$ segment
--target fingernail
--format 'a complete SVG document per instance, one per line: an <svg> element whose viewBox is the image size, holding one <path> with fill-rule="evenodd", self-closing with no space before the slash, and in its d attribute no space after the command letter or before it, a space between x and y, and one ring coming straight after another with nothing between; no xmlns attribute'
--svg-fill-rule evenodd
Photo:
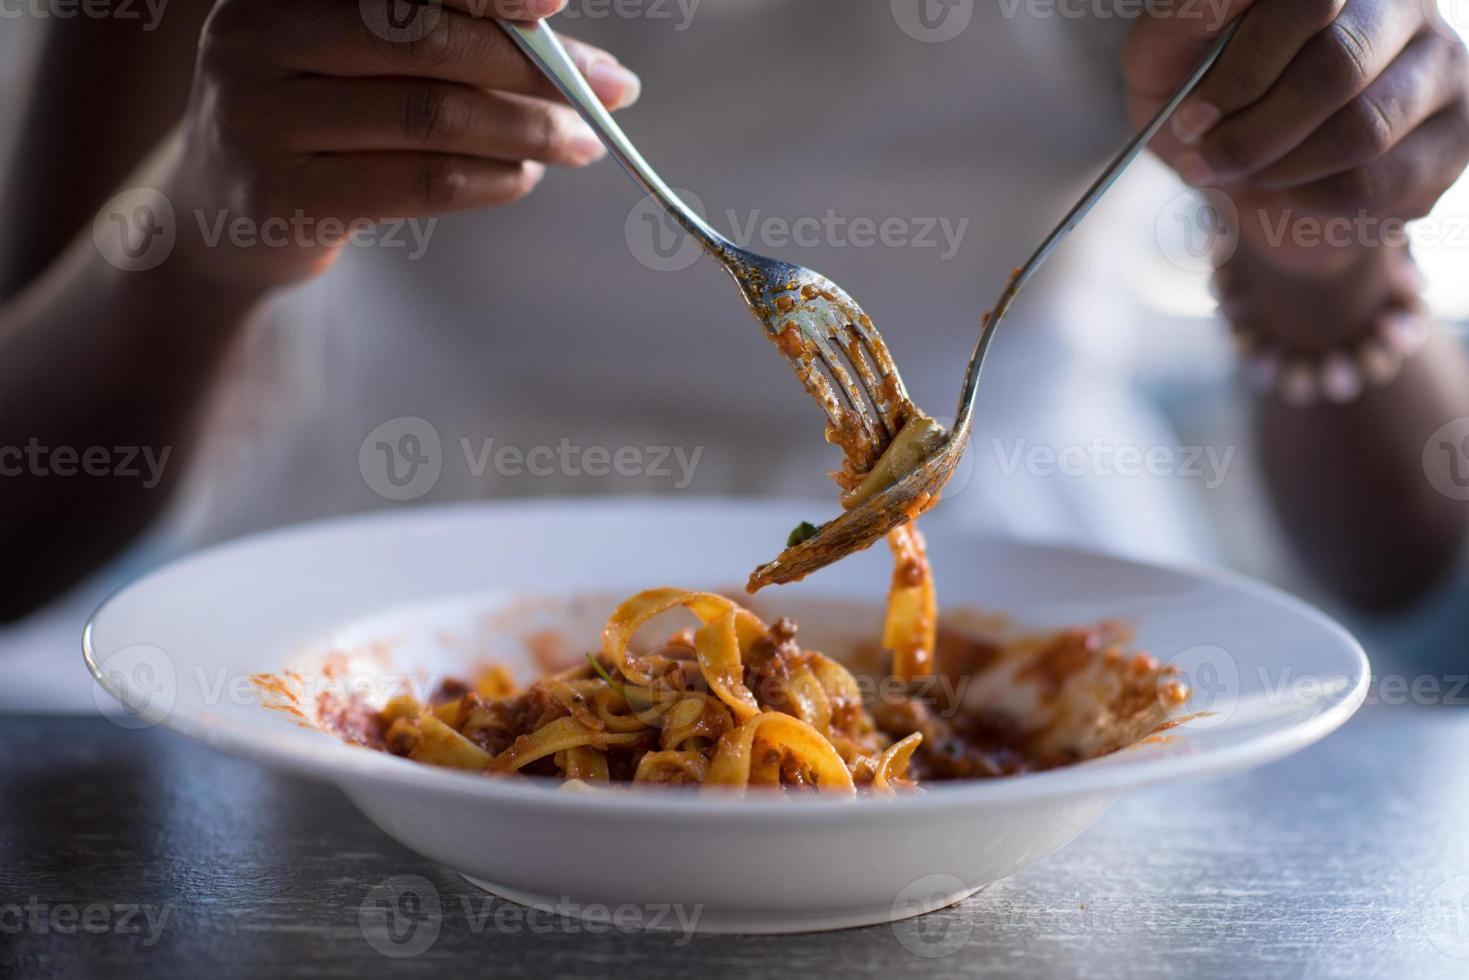
<svg viewBox="0 0 1469 980"><path fill-rule="evenodd" d="M606 147L587 124L578 119L578 125L570 139L570 145L574 158L584 163L591 163L601 159L606 155Z"/></svg>
<svg viewBox="0 0 1469 980"><path fill-rule="evenodd" d="M624 108L636 103L641 91L641 83L638 76L614 61L608 60L595 60L589 67L587 73L588 80L593 90L609 108Z"/></svg>
<svg viewBox="0 0 1469 980"><path fill-rule="evenodd" d="M1207 102L1197 101L1185 104L1176 111L1172 120L1172 129L1179 141L1186 145L1196 144L1205 134L1217 124L1222 117L1222 111L1216 106Z"/></svg>
<svg viewBox="0 0 1469 980"><path fill-rule="evenodd" d="M1186 183L1195 187L1203 187L1211 185L1217 181L1217 175L1200 154L1196 152L1187 152L1178 158L1176 165L1177 172Z"/></svg>
<svg viewBox="0 0 1469 980"><path fill-rule="evenodd" d="M566 6L568 0L526 0L526 7L533 16L546 17L556 14Z"/></svg>

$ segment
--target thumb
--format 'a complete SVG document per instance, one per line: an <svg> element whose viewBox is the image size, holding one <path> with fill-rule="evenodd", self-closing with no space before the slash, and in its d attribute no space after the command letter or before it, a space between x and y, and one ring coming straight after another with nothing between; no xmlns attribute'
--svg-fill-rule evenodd
<svg viewBox="0 0 1469 980"><path fill-rule="evenodd" d="M1221 32L1257 5L1269 6L1261 0L1199 0L1195 2L1178 1L1146 5L1149 12L1135 24L1124 47L1123 65L1129 115L1134 125L1141 126L1156 115L1195 70ZM1164 128L1151 147L1168 163L1182 152L1183 144L1170 129ZM1237 37L1210 74L1211 78L1228 73L1232 67L1224 62L1247 38ZM1194 98L1179 113L1197 103ZM1207 77L1200 87L1201 91L1210 83ZM1314 0L1302 6L1319 6ZM1286 0L1288 6L1301 0ZM1206 128L1216 120L1206 120ZM1345 0L1326 0L1337 4Z"/></svg>

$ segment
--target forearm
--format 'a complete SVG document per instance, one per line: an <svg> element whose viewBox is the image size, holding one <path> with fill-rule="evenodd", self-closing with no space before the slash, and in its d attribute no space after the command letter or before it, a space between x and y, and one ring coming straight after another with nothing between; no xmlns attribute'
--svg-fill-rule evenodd
<svg viewBox="0 0 1469 980"><path fill-rule="evenodd" d="M1342 404L1322 398L1309 405L1292 404L1282 393L1284 381L1255 397L1254 420L1266 485L1282 527L1313 574L1341 596L1362 607L1378 609L1401 605L1425 593L1454 565L1469 527L1469 506L1438 491L1425 472L1424 449L1433 433L1449 420L1469 416L1469 357L1439 329L1425 346L1406 358L1397 377L1383 385L1367 385L1359 396ZM1283 365L1317 363L1329 352L1357 350L1380 314L1402 301L1401 277L1392 267L1402 255L1384 247L1362 250L1340 269L1325 277L1286 275L1246 247L1221 271L1227 311L1258 342L1288 353Z"/></svg>
<svg viewBox="0 0 1469 980"><path fill-rule="evenodd" d="M17 618L55 595L125 547L162 510L181 474L212 379L260 293L237 291L202 276L187 253L193 246L182 233L172 254L154 269L133 272L110 263L87 227L47 271L0 309L0 541L5 541L8 561L0 564L0 622Z"/></svg>

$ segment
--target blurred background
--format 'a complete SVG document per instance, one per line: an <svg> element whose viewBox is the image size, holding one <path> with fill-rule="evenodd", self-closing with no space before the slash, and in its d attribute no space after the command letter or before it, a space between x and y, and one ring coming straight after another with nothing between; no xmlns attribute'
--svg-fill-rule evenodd
<svg viewBox="0 0 1469 980"><path fill-rule="evenodd" d="M63 708L91 702L76 643L85 615L107 591L161 561L196 547L284 523L387 507L558 494L666 493L809 496L815 516L835 508L820 415L767 344L721 271L688 250L611 161L584 172L552 172L536 194L510 208L401 228L400 244L355 247L325 276L276 297L253 321L210 408L209 434L166 518L144 542L54 605L0 632L0 653L14 682L0 687L0 709ZM918 403L935 416L950 414L981 312L1129 131L1122 112L1118 54L1127 24L1114 19L1008 18L984 3L956 34L905 21L885 2L713 0L612 5L586 0L557 19L557 28L612 50L643 77L643 97L621 120L649 158L741 245L816 268L846 286L880 326ZM1297 569L1268 510L1249 433L1248 397L1236 384L1237 360L1209 293L1207 212L1165 167L1148 158L1133 170L1026 296L989 366L969 464L932 519L1182 564L1226 564L1333 606ZM48 103L31 85L41 58L95 24L8 13L0 24L0 132L19 133ZM1469 183L1461 183L1418 230L1433 311L1458 332L1469 322ZM1433 604L1389 623L1358 621L1390 656L1412 657L1455 625L1456 603ZM437 456L434 480L405 490L374 476L371 447L408 437ZM1123 447L1162 451L1167 472L1122 476L1105 462ZM545 473L499 462L495 450L555 449L558 462ZM0 182L14 199L13 163L21 144L6 140ZM592 448L637 455L626 469L602 464ZM1046 464L1036 448L1080 465Z"/></svg>

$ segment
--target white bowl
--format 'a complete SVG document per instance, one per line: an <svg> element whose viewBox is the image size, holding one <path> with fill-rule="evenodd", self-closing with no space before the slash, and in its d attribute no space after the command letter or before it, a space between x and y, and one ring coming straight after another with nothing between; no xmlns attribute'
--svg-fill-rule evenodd
<svg viewBox="0 0 1469 980"><path fill-rule="evenodd" d="M502 606L521 596L624 595L655 585L726 589L775 552L811 505L662 500L517 503L395 512L282 530L206 551L147 576L111 598L96 612L84 636L85 657L99 683L98 704L122 726L162 724L223 750L335 783L388 835L507 898L576 914L585 908L682 908L708 932L796 932L888 922L943 907L1052 853L1081 834L1124 789L1256 766L1311 744L1345 723L1366 696L1369 666L1360 647L1344 630L1308 606L1275 590L1228 575L1166 570L1088 553L950 533L933 521L928 536L942 604L1002 611L1027 627L1050 628L1121 619L1133 625L1139 647L1181 667L1195 694L1186 710L1206 712L1162 738L1069 768L1005 779L943 785L898 800L734 799L666 792L581 795L425 766L341 743L261 704L250 675L285 671L329 646L385 632L404 637L455 628L475 608ZM873 549L797 585L760 596L760 609L800 615L859 599L876 615L890 574L886 549ZM412 641L396 657L419 657Z"/></svg>

